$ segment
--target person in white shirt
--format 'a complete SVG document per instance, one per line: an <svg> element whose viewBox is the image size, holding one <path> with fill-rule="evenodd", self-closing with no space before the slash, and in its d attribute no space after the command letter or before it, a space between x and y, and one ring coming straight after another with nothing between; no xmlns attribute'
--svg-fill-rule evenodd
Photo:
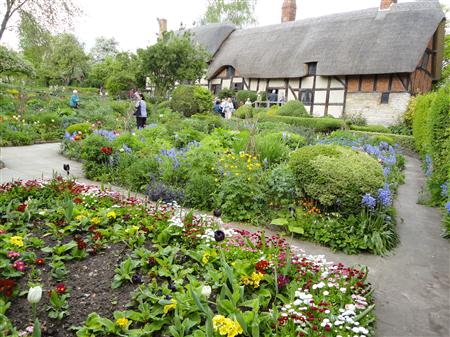
<svg viewBox="0 0 450 337"><path fill-rule="evenodd" d="M137 98L135 106L135 112L137 128L141 129L145 128L147 117L147 112L145 98L143 94L140 94L136 92L135 97Z"/></svg>

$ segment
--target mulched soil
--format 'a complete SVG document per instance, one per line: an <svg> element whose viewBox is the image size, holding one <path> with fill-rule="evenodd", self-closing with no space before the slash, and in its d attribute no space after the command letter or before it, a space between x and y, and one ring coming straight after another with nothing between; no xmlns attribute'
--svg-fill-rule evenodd
<svg viewBox="0 0 450 337"><path fill-rule="evenodd" d="M112 319L112 315L115 310L124 310L130 299L130 294L135 287L131 284L124 284L118 289L112 289L111 285L114 275L114 271L119 262L126 258L128 251L123 244L109 247L95 255L82 261L65 263L70 273L64 281L66 288L71 289L71 296L68 301L70 314L61 321L49 319L45 313L45 309L48 303L48 296L45 291L53 288L57 282L53 281L50 276L50 266L42 267L42 282L44 291L42 299L38 306L38 313L42 328L42 336L60 337L75 336L75 333L70 330L70 326L78 326L82 324L90 313L95 312L104 317ZM23 329L31 324L32 318L31 307L27 300L25 295L14 300L7 314L17 328ZM24 277L20 284L20 290L27 289L27 281Z"/></svg>

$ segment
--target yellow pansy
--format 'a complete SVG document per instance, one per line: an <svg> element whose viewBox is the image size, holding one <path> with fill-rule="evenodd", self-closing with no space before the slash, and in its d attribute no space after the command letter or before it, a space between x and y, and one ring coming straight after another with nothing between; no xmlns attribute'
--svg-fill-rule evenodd
<svg viewBox="0 0 450 337"><path fill-rule="evenodd" d="M23 247L24 246L23 239L21 236L12 236L10 239L10 243L19 247Z"/></svg>
<svg viewBox="0 0 450 337"><path fill-rule="evenodd" d="M213 328L214 330L219 332L219 334L225 336L230 337L234 337L238 335L243 333L243 330L239 323L235 320L230 319L225 317L221 315L217 315L213 317Z"/></svg>
<svg viewBox="0 0 450 337"><path fill-rule="evenodd" d="M177 304L177 301L174 299L171 300L172 303L167 305L165 305L163 310L164 314L166 314L171 311L175 309Z"/></svg>
<svg viewBox="0 0 450 337"><path fill-rule="evenodd" d="M116 219L117 215L114 211L111 211L107 213L107 217L110 218Z"/></svg>
<svg viewBox="0 0 450 337"><path fill-rule="evenodd" d="M259 288L261 280L262 280L264 275L262 273L258 272L253 272L251 276L244 276L241 278L241 282L245 285L251 285L255 287L253 288Z"/></svg>
<svg viewBox="0 0 450 337"><path fill-rule="evenodd" d="M98 217L94 217L91 219L91 223L96 224L94 225L98 225L100 223L100 219Z"/></svg>
<svg viewBox="0 0 450 337"><path fill-rule="evenodd" d="M122 328L122 329L126 327L129 321L127 318L123 317L121 318L120 318L116 320L116 324L121 328Z"/></svg>
<svg viewBox="0 0 450 337"><path fill-rule="evenodd" d="M77 221L81 221L85 218L84 215L79 215L75 217L76 222Z"/></svg>

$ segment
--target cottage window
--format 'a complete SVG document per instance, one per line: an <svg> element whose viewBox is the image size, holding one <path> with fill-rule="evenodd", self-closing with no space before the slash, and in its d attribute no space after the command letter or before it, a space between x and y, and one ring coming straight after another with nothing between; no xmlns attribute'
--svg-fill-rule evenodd
<svg viewBox="0 0 450 337"><path fill-rule="evenodd" d="M427 50L424 54L422 61L421 66L422 69L427 70L428 65L429 61L429 54Z"/></svg>
<svg viewBox="0 0 450 337"><path fill-rule="evenodd" d="M233 84L234 88L235 91L239 91L243 90L243 83L241 82L239 83L235 83Z"/></svg>
<svg viewBox="0 0 450 337"><path fill-rule="evenodd" d="M310 63L306 64L308 65L308 74L309 76L316 75L317 66L317 62L312 62L314 63Z"/></svg>
<svg viewBox="0 0 450 337"><path fill-rule="evenodd" d="M389 102L390 93L388 92L383 92L381 96L381 104L388 104Z"/></svg>
<svg viewBox="0 0 450 337"><path fill-rule="evenodd" d="M228 66L227 69L227 78L229 78L234 77L235 73L235 69L231 66Z"/></svg>
<svg viewBox="0 0 450 337"><path fill-rule="evenodd" d="M221 90L221 85L219 84L214 84L212 85L211 86L211 91L212 91L214 95L218 95Z"/></svg>
<svg viewBox="0 0 450 337"><path fill-rule="evenodd" d="M302 89L304 90L300 90L299 98L302 103L306 105L311 105L312 103L313 94L312 90L308 89Z"/></svg>

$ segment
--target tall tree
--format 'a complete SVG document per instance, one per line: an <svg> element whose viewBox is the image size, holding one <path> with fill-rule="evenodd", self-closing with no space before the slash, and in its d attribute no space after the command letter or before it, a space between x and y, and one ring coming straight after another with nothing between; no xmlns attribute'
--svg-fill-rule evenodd
<svg viewBox="0 0 450 337"><path fill-rule="evenodd" d="M43 74L47 83L51 80L66 85L70 85L75 80L83 80L88 67L88 59L81 44L73 34L62 33L57 35L52 38L51 47L44 60Z"/></svg>
<svg viewBox="0 0 450 337"><path fill-rule="evenodd" d="M242 27L247 25L256 23L256 19L254 15L257 0L208 0L208 7L201 21L202 24L217 23L232 23L238 27Z"/></svg>
<svg viewBox="0 0 450 337"><path fill-rule="evenodd" d="M210 56L201 46L192 44L190 35L187 32L182 35L177 35L173 33L166 33L159 39L157 43L144 50L142 49L138 50L138 55L141 60L142 74L149 77L151 83L155 86L156 96L164 96L170 90L172 90L177 82L185 82L192 83L202 77L205 73L207 66L207 61Z"/></svg>
<svg viewBox="0 0 450 337"><path fill-rule="evenodd" d="M118 47L119 43L113 38L100 37L96 39L95 44L92 48L90 52L90 56L91 56L94 62L102 62L107 57L111 57L115 56L118 52Z"/></svg>
<svg viewBox="0 0 450 337"><path fill-rule="evenodd" d="M12 19L22 11L28 12L33 15L40 24L47 28L57 28L63 25L71 24L73 16L81 13L81 9L77 6L73 0L0 0L0 7L2 8L0 17L1 21L0 28L0 42Z"/></svg>

